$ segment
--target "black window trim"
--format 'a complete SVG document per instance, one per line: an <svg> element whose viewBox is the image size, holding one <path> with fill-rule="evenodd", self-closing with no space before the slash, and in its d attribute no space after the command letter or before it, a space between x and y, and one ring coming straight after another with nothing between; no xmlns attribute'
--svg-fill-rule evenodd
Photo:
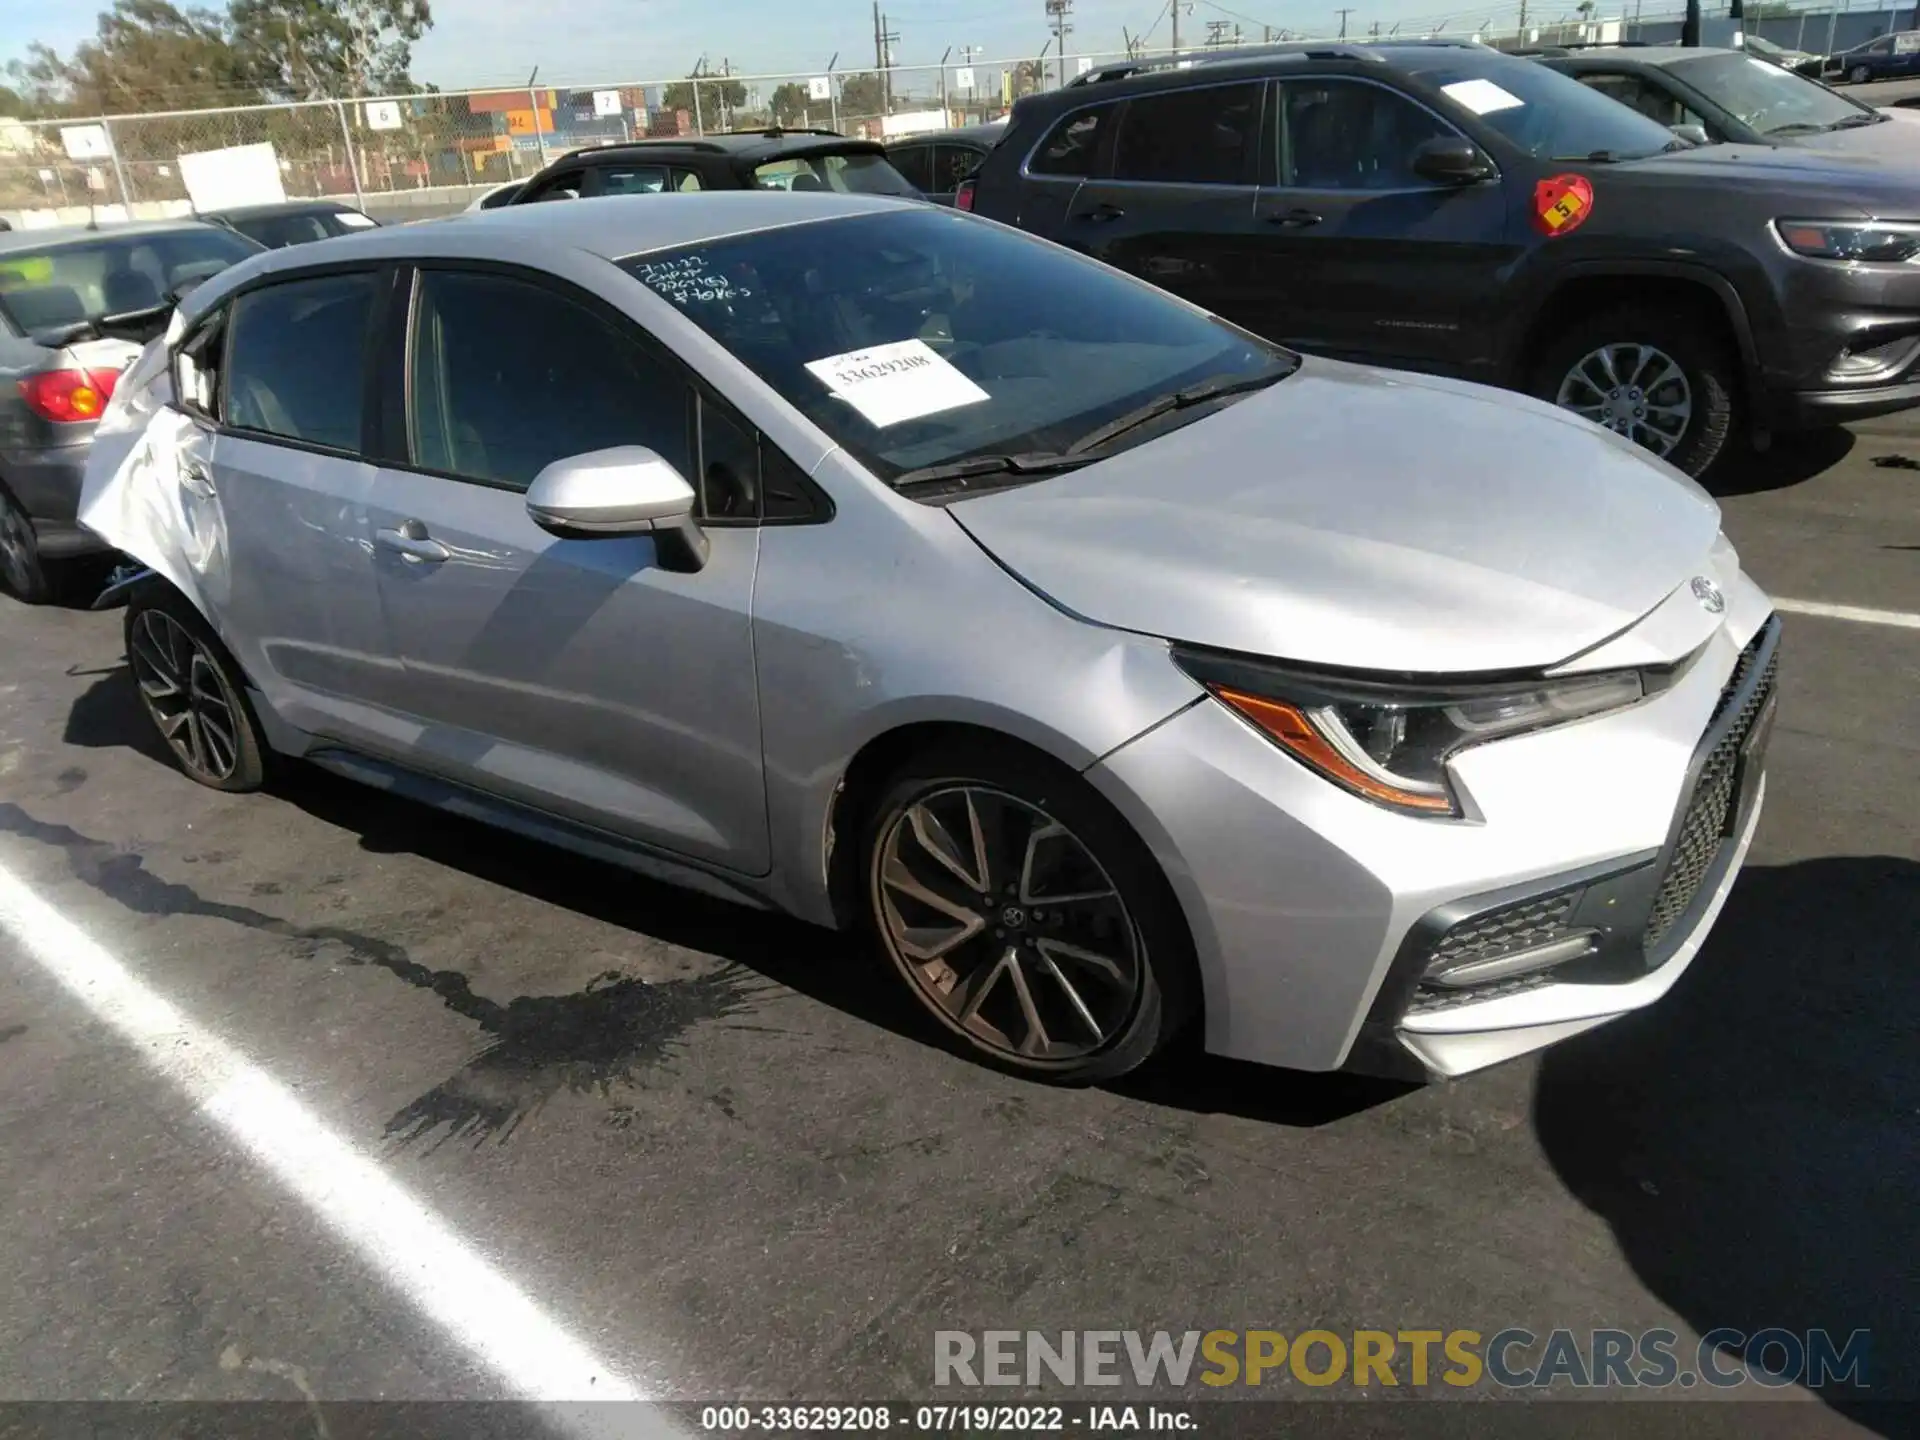
<svg viewBox="0 0 1920 1440"><path fill-rule="evenodd" d="M1046 125L1020 162L1017 172L1021 180L1034 183L1057 185L1076 185L1103 178L1103 172L1111 168L1112 135L1117 132L1117 122L1113 131L1102 133L1096 141L1087 174L1081 175L1034 173L1031 166L1040 149L1080 116L1101 110L1122 111L1131 96L1108 96L1062 111Z"/></svg>
<svg viewBox="0 0 1920 1440"><path fill-rule="evenodd" d="M543 194L560 187L568 178L578 175L580 194L574 198L587 198L587 180L595 173L592 164L571 162L565 166L531 178L514 198L512 204L539 203Z"/></svg>
<svg viewBox="0 0 1920 1440"><path fill-rule="evenodd" d="M1394 96L1425 112L1449 133L1474 145L1493 167L1496 174L1482 184L1500 184L1505 177L1498 158L1480 138L1475 136L1421 95L1405 87L1385 83L1374 77L1344 71L1323 73L1313 72L1271 77L1267 81L1269 92L1268 108L1274 119L1270 125L1263 120L1260 190L1290 192L1314 188L1282 183L1279 178L1279 125L1285 123L1285 100L1275 94L1283 85L1318 83L1348 83L1366 85ZM1372 191L1355 190L1350 193L1361 196L1442 191L1451 188L1434 184L1395 190Z"/></svg>
<svg viewBox="0 0 1920 1440"><path fill-rule="evenodd" d="M1267 109L1271 103L1274 82L1264 76L1242 76L1229 80L1216 80L1184 86L1168 86L1121 99L1112 134L1103 138L1096 151L1101 173L1083 177L1086 182L1106 187L1177 187L1226 194L1259 190L1263 171ZM1244 179L1234 182L1164 179L1130 179L1115 175L1120 137L1124 135L1128 114L1134 103L1193 93L1201 90L1249 87L1257 90L1252 141L1243 169Z"/></svg>
<svg viewBox="0 0 1920 1440"><path fill-rule="evenodd" d="M686 390L684 420L687 455L697 472L683 476L704 508L698 417L700 398L716 405L757 440L762 478L767 468L765 449L779 447L643 324L584 287L551 272L513 262L455 257L421 257L399 265L391 301L381 312L380 350L369 362L370 382L379 395L377 431L366 458L381 468L524 496L528 487L424 466L413 460L409 418L413 381L413 335L419 309L421 278L428 270L491 275L527 283L584 307L680 379ZM697 518L700 525L721 528L824 523L834 517L832 502L788 456L792 469L804 478L814 514L768 520L745 517Z"/></svg>
<svg viewBox="0 0 1920 1440"><path fill-rule="evenodd" d="M392 261L364 260L326 263L268 272L249 279L227 294L188 329L169 351L169 365L176 388L172 408L215 434L320 456L370 463L379 434L378 391L376 375L380 341L390 314L396 267ZM361 407L361 437L357 450L336 447L232 423L225 414L230 381L234 307L246 296L283 285L350 274L371 274L375 283L363 340L362 363L366 378ZM217 321L222 330L219 347L217 414L211 415L187 406L177 387L179 355L206 324Z"/></svg>
<svg viewBox="0 0 1920 1440"><path fill-rule="evenodd" d="M941 140L932 145L930 178L937 178L937 171L943 152L957 152L967 156L971 164L954 188L950 189L943 186L930 193L938 194L957 194L958 184L965 184L965 179L974 174L985 161L989 150L969 141L959 140Z"/></svg>

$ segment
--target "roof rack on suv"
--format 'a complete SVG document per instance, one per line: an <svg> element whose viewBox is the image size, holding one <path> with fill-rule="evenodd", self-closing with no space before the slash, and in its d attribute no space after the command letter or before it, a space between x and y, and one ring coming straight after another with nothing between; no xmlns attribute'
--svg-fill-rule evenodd
<svg viewBox="0 0 1920 1440"><path fill-rule="evenodd" d="M1377 41L1307 40L1214 49L1121 62L1093 69L1067 82L1072 87L1113 81L1141 74L1208 65L1256 61L1269 58L1344 59L1376 59L1376 46L1429 46L1439 48L1483 48L1479 42L1464 38L1430 37L1382 40Z"/></svg>

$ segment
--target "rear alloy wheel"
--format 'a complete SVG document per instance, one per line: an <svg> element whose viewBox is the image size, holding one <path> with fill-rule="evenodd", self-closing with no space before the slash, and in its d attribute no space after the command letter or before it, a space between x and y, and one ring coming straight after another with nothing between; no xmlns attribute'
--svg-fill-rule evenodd
<svg viewBox="0 0 1920 1440"><path fill-rule="evenodd" d="M870 913L884 951L921 1006L974 1056L1013 1072L1075 1084L1109 1078L1134 1068L1163 1044L1173 1030L1168 988L1184 996L1184 931L1145 850L1077 777L1053 775L1037 763L922 765L897 778L878 810L865 851Z"/></svg>
<svg viewBox="0 0 1920 1440"><path fill-rule="evenodd" d="M198 614L179 598L168 593L164 598L130 605L126 620L127 653L143 707L184 772L196 782L225 792L257 789L264 777L263 749L255 720L244 696L236 668Z"/></svg>
<svg viewBox="0 0 1920 1440"><path fill-rule="evenodd" d="M1720 455L1733 428L1735 375L1724 347L1697 322L1690 324L1684 312L1674 315L1634 308L1598 315L1570 327L1545 349L1533 377L1532 392L1632 441L1693 477L1703 474Z"/></svg>
<svg viewBox="0 0 1920 1440"><path fill-rule="evenodd" d="M1865 84L1870 78L1870 69L1863 65L1857 65L1851 70L1849 78L1854 84Z"/></svg>
<svg viewBox="0 0 1920 1440"><path fill-rule="evenodd" d="M17 598L26 603L40 604L52 597L46 573L39 557L37 539L31 521L5 489L0 489L0 583Z"/></svg>

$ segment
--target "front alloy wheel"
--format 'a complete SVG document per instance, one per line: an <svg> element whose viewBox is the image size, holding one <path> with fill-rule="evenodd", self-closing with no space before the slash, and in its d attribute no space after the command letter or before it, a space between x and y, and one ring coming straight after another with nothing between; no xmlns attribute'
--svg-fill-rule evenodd
<svg viewBox="0 0 1920 1440"><path fill-rule="evenodd" d="M199 782L221 788L234 779L242 760L242 722L216 659L204 643L164 609L150 608L142 610L130 625L129 655L143 705L183 768Z"/></svg>
<svg viewBox="0 0 1920 1440"><path fill-rule="evenodd" d="M1693 418L1693 394L1684 370L1671 356L1649 344L1617 343L1600 346L1581 357L1560 381L1555 403L1636 442L1667 460L1686 434Z"/></svg>
<svg viewBox="0 0 1920 1440"><path fill-rule="evenodd" d="M1139 931L1115 882L1083 842L1061 821L1016 796L983 784L953 784L930 789L894 815L876 851L872 884L884 942L925 1003L981 1049L1015 1064L1081 1062L1112 1043L1138 1011L1145 971Z"/></svg>

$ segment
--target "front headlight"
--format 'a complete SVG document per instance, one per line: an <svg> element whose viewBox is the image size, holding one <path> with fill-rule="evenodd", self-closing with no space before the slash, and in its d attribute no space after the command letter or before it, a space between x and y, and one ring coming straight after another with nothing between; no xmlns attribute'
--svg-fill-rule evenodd
<svg viewBox="0 0 1920 1440"><path fill-rule="evenodd" d="M1912 222L1778 219L1773 223L1781 241L1794 253L1809 257L1834 260L1898 263L1920 256L1920 225Z"/></svg>
<svg viewBox="0 0 1920 1440"><path fill-rule="evenodd" d="M1448 759L1465 748L1630 706L1667 683L1667 674L1627 669L1558 679L1439 686L1385 683L1302 674L1249 662L1176 649L1175 661L1213 695L1298 760L1345 789L1388 808L1425 816L1456 817L1463 813L1447 777Z"/></svg>

